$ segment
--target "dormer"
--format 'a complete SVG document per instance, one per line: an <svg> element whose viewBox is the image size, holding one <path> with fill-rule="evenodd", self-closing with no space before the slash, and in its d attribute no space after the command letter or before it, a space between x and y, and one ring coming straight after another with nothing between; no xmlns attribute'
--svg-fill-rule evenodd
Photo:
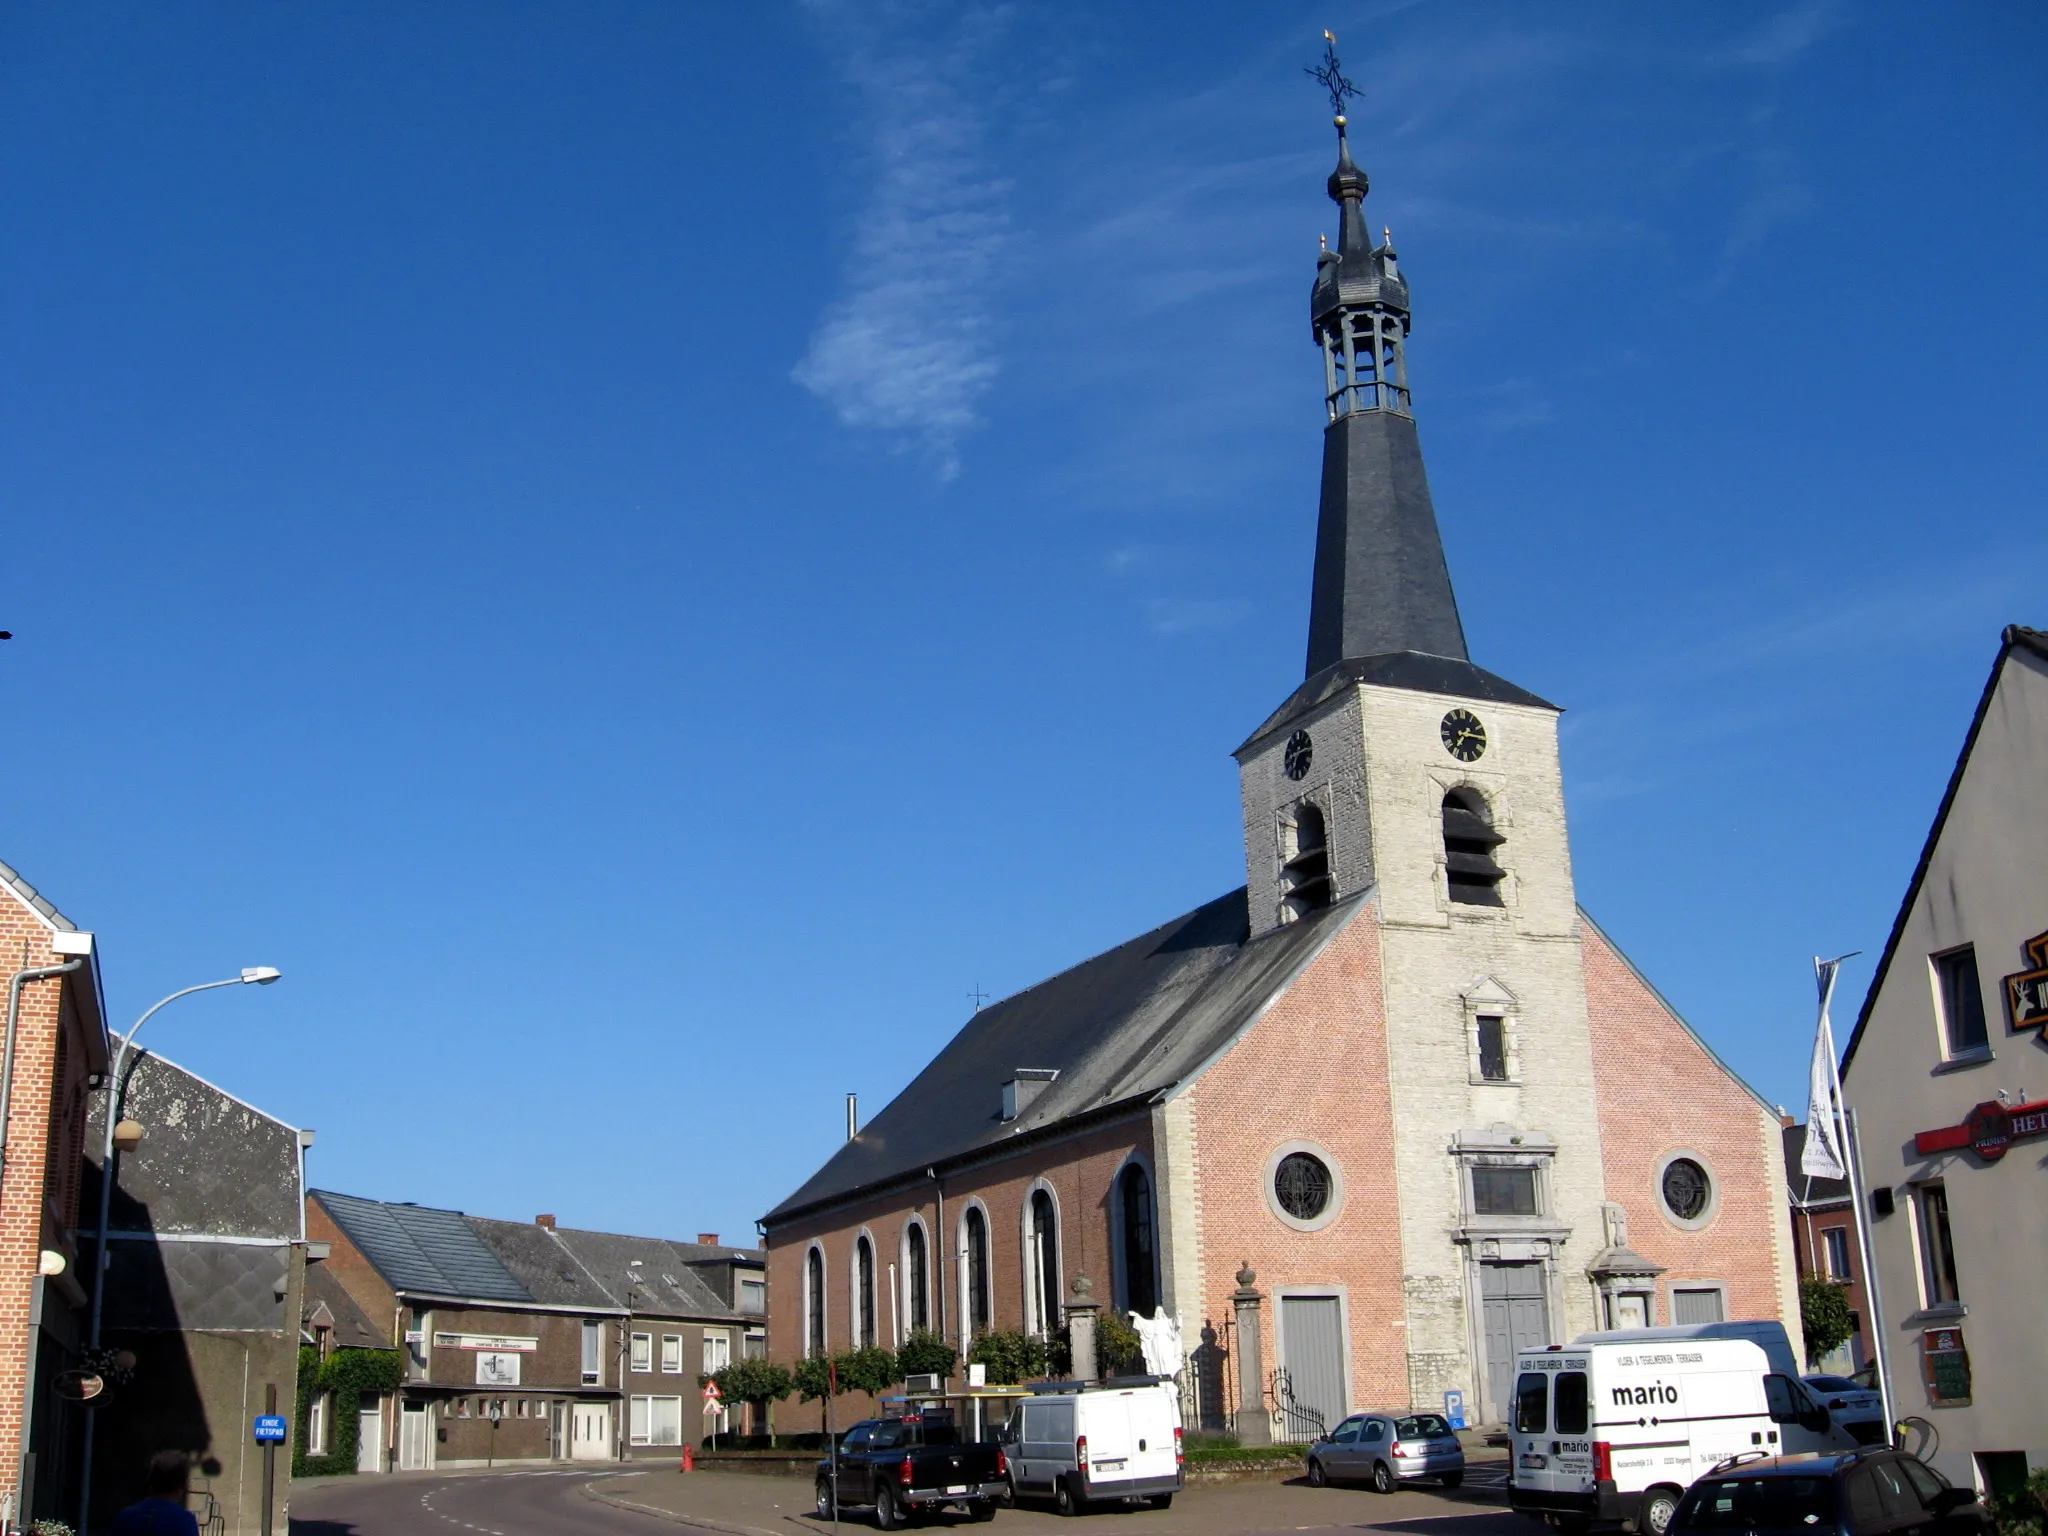
<svg viewBox="0 0 2048 1536"><path fill-rule="evenodd" d="M1041 1068L1018 1068L1012 1077L1003 1084L1000 1118L1006 1123L1020 1119L1031 1105L1059 1075L1057 1069Z"/></svg>

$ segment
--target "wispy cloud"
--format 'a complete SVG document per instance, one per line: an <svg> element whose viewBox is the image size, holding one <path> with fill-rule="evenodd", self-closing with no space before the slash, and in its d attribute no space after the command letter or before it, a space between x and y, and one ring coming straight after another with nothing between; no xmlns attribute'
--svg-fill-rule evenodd
<svg viewBox="0 0 2048 1536"><path fill-rule="evenodd" d="M1155 598L1146 603L1147 623L1154 633L1165 636L1222 628L1236 623L1249 615L1251 608L1248 602L1234 599L1202 600Z"/></svg>
<svg viewBox="0 0 2048 1536"><path fill-rule="evenodd" d="M1841 8L1836 0L1805 0L1764 21L1715 55L1713 62L1755 68L1777 67L1791 62L1841 24Z"/></svg>
<svg viewBox="0 0 2048 1536"><path fill-rule="evenodd" d="M998 372L988 298L1009 234L1005 183L993 174L982 147L985 122L974 85L1003 22L1000 11L815 0L810 8L838 57L838 68L859 96L873 183L858 219L842 293L823 314L793 378L827 402L847 426L876 430L927 455L942 480L957 474L959 441L981 422L980 406Z"/></svg>

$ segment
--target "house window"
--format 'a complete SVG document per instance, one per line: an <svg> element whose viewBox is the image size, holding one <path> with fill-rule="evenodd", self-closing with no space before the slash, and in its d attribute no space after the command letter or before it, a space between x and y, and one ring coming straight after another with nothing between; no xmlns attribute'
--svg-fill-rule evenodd
<svg viewBox="0 0 2048 1536"><path fill-rule="evenodd" d="M968 1319L970 1333L977 1336L990 1326L989 1268L989 1243L987 1220L979 1206L967 1209L963 1222L967 1263Z"/></svg>
<svg viewBox="0 0 2048 1536"><path fill-rule="evenodd" d="M1061 1308L1061 1291L1057 1216L1052 1195L1041 1187L1033 1192L1029 1206L1029 1229L1031 1300L1031 1316L1026 1320L1029 1330L1041 1336L1050 1335L1058 1326Z"/></svg>
<svg viewBox="0 0 2048 1536"><path fill-rule="evenodd" d="M1952 1058L1985 1052L1989 1047L1985 1012L1974 948L1967 946L1932 958L1948 1054Z"/></svg>
<svg viewBox="0 0 2048 1536"><path fill-rule="evenodd" d="M1453 903L1499 907L1504 905L1499 889L1505 873L1492 854L1506 839L1493 828L1491 813L1483 796L1468 787L1449 791L1442 801L1442 823L1449 897Z"/></svg>
<svg viewBox="0 0 2048 1536"><path fill-rule="evenodd" d="M1149 1177L1143 1166L1133 1163L1121 1174L1118 1185L1122 1222L1123 1271L1127 1309L1149 1317L1157 1308L1157 1279L1153 1197Z"/></svg>
<svg viewBox="0 0 2048 1536"><path fill-rule="evenodd" d="M1847 1280L1851 1278L1847 1229L1839 1227L1822 1229L1821 1235L1824 1246L1826 1275L1830 1278L1838 1280Z"/></svg>
<svg viewBox="0 0 2048 1536"><path fill-rule="evenodd" d="M731 1338L729 1330L717 1329L708 1329L703 1332L701 1349L703 1374L711 1375L727 1368L731 1363ZM678 1356L680 1356L680 1339L678 1339Z"/></svg>
<svg viewBox="0 0 2048 1536"><path fill-rule="evenodd" d="M740 1275L737 1282L737 1310L744 1315L762 1315L766 1313L766 1286L764 1277Z"/></svg>
<svg viewBox="0 0 2048 1536"><path fill-rule="evenodd" d="M1507 1054L1505 1021L1503 1017L1482 1015L1477 1018L1477 1037L1481 1080L1488 1082L1507 1082L1509 1077Z"/></svg>
<svg viewBox="0 0 2048 1536"><path fill-rule="evenodd" d="M1724 1297L1721 1288L1674 1288L1672 1292L1672 1312L1674 1324L1715 1323L1725 1321Z"/></svg>
<svg viewBox="0 0 2048 1536"><path fill-rule="evenodd" d="M857 1238L855 1246L855 1348L872 1347L876 1341L875 1267L873 1246L868 1236L863 1234Z"/></svg>
<svg viewBox="0 0 2048 1536"><path fill-rule="evenodd" d="M1930 1306L1957 1303L1960 1297L1945 1184L1931 1183L1920 1186L1917 1192L1919 1212L1919 1236L1925 1303Z"/></svg>
<svg viewBox="0 0 2048 1536"><path fill-rule="evenodd" d="M678 1396L633 1396L629 1403L629 1441L635 1445L678 1447L682 1442L682 1398Z"/></svg>
<svg viewBox="0 0 2048 1536"><path fill-rule="evenodd" d="M810 1356L822 1355L826 1352L825 1273L822 1250L814 1245L807 1251L805 1296L806 1310L805 1355Z"/></svg>
<svg viewBox="0 0 2048 1536"><path fill-rule="evenodd" d="M602 1358L602 1323L594 1320L585 1320L582 1325L581 1348L581 1380L584 1385L601 1385L603 1381Z"/></svg>
<svg viewBox="0 0 2048 1536"><path fill-rule="evenodd" d="M313 1396L308 1406L306 1451L309 1456L319 1456L327 1453L329 1426L333 1409L332 1393L321 1393Z"/></svg>
<svg viewBox="0 0 2048 1536"><path fill-rule="evenodd" d="M1530 1167L1474 1165L1470 1170L1474 1213L1478 1215L1537 1215L1536 1169Z"/></svg>
<svg viewBox="0 0 2048 1536"><path fill-rule="evenodd" d="M1293 824L1283 827L1283 849L1282 880L1283 909L1289 920L1329 904L1333 897L1326 821L1322 810L1311 802L1302 802L1293 809Z"/></svg>
<svg viewBox="0 0 2048 1536"><path fill-rule="evenodd" d="M661 1342L661 1371L667 1374L680 1374L683 1369L683 1339L681 1335L663 1335ZM715 1368L708 1365L704 1368L708 1371Z"/></svg>
<svg viewBox="0 0 2048 1536"><path fill-rule="evenodd" d="M743 1359L767 1359L767 1339L765 1329L747 1329L743 1339Z"/></svg>
<svg viewBox="0 0 2048 1536"><path fill-rule="evenodd" d="M644 1373L652 1371L652 1335L645 1333L633 1333L631 1337L630 1352L631 1369L636 1373Z"/></svg>
<svg viewBox="0 0 2048 1536"><path fill-rule="evenodd" d="M908 1286L908 1310L910 1327L915 1330L930 1329L929 1279L926 1234L922 1222L912 1222L906 1230L906 1266Z"/></svg>

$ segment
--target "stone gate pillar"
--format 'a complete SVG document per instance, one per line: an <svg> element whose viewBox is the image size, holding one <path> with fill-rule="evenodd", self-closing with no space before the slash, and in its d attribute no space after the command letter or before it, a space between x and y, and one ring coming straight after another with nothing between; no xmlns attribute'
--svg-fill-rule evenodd
<svg viewBox="0 0 2048 1536"><path fill-rule="evenodd" d="M1237 1273L1238 1287L1231 1298L1234 1305L1239 1405L1232 1428L1243 1446L1271 1444L1271 1416L1266 1407L1261 1342L1261 1293L1255 1288L1256 1272L1245 1262Z"/></svg>
<svg viewBox="0 0 2048 1536"><path fill-rule="evenodd" d="M1084 1382L1093 1381L1097 1376L1096 1323L1100 1305L1092 1296L1092 1283L1084 1273L1077 1273L1072 1284L1070 1299L1066 1309L1070 1332L1071 1352L1071 1374L1075 1380Z"/></svg>

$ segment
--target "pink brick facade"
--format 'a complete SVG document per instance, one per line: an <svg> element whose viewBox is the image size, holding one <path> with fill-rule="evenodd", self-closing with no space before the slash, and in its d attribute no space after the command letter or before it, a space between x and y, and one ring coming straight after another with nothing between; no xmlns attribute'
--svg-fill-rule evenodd
<svg viewBox="0 0 2048 1536"><path fill-rule="evenodd" d="M1344 928L1246 1036L1193 1086L1202 1218L1200 1319L1218 1332L1230 1317L1239 1264L1248 1260L1267 1299L1261 1313L1261 1359L1268 1371L1283 1362L1275 1294L1288 1287L1329 1288L1346 1297L1351 1403L1404 1403L1408 1396L1401 1235L1386 1173L1394 1164L1394 1137L1377 913L1370 910ZM1295 1140L1314 1143L1349 1177L1342 1209L1328 1225L1314 1232L1294 1231L1274 1214L1267 1195L1267 1172L1274 1150ZM1197 1308L1188 1306L1186 1327L1194 1332Z"/></svg>
<svg viewBox="0 0 2048 1536"><path fill-rule="evenodd" d="M1779 1121L1703 1045L1597 929L1586 926L1583 951L1608 1199L1626 1208L1631 1246L1667 1270L1658 1280L1658 1324L1672 1322L1672 1291L1685 1288L1722 1288L1729 1318L1783 1318L1796 1333L1796 1309L1788 1309L1792 1272ZM1698 1158L1714 1177L1715 1201L1706 1224L1691 1231L1670 1219L1658 1192L1663 1161L1680 1152Z"/></svg>

